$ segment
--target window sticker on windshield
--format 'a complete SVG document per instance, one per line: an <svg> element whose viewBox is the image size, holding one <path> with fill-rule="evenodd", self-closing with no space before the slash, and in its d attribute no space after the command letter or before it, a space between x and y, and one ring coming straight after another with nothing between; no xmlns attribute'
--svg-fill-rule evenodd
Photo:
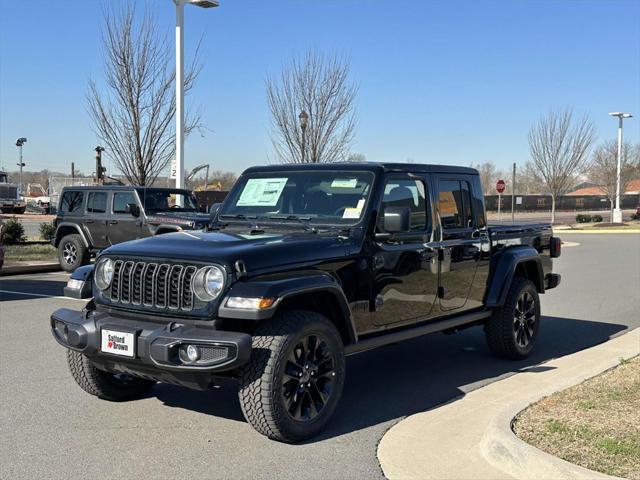
<svg viewBox="0 0 640 480"><path fill-rule="evenodd" d="M356 207L346 207L342 217L344 219L359 219L363 208L365 203L365 199L360 199Z"/></svg>
<svg viewBox="0 0 640 480"><path fill-rule="evenodd" d="M357 184L357 178L352 178L350 179L334 179L331 184L331 188L356 188Z"/></svg>
<svg viewBox="0 0 640 480"><path fill-rule="evenodd" d="M236 204L238 206L275 206L289 178L254 178L248 180Z"/></svg>

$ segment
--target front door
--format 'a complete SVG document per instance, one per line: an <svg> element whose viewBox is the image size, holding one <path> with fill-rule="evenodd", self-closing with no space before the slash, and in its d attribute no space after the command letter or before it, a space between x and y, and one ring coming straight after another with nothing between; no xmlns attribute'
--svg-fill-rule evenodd
<svg viewBox="0 0 640 480"><path fill-rule="evenodd" d="M446 312L458 309L476 308L476 302L468 302L473 286L478 284L475 280L479 264L484 262L489 243L484 225L478 225L478 215L474 215L474 211L479 207L472 202L472 178L462 175L458 177L441 177L436 179L438 191L438 210L442 232L439 290L440 302L440 310Z"/></svg>
<svg viewBox="0 0 640 480"><path fill-rule="evenodd" d="M90 238L90 245L99 249L106 248L109 244L107 237L107 218L108 192L104 191L92 191L88 193L86 205L86 213L83 222Z"/></svg>
<svg viewBox="0 0 640 480"><path fill-rule="evenodd" d="M436 302L438 274L437 251L427 246L431 239L432 223L431 203L425 178L406 175L391 175L387 179L380 207L377 231L383 233L382 220L386 207L409 207L411 214L410 231L396 234L389 240L377 242L374 249L373 262L373 295L375 303L375 311L371 319L375 327L401 326L429 317Z"/></svg>
<svg viewBox="0 0 640 480"><path fill-rule="evenodd" d="M134 192L128 191L119 192L117 191L113 193L112 210L112 214L108 222L108 228L107 233L110 244L115 244L139 238L142 236L142 218L133 216L127 209L128 204L140 205Z"/></svg>

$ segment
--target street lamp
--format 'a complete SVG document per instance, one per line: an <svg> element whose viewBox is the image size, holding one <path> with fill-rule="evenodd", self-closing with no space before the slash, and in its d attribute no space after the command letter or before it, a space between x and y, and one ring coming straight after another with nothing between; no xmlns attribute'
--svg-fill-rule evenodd
<svg viewBox="0 0 640 480"><path fill-rule="evenodd" d="M184 37L183 31L184 19L184 5L189 4L204 8L211 8L220 6L218 0L173 0L176 6L176 102L176 142L175 146L176 154L176 188L184 188L184 149L183 151L184 138L184 57L183 59L184 49L183 45Z"/></svg>
<svg viewBox="0 0 640 480"><path fill-rule="evenodd" d="M613 223L622 223L622 212L620 207L621 173L622 140L623 120L627 118L632 118L631 113L615 112L610 112L609 115L614 117L618 117L619 121L618 133L617 158L617 169L616 192L616 199L615 208L613 212Z"/></svg>
<svg viewBox="0 0 640 480"><path fill-rule="evenodd" d="M300 124L302 132L302 141L301 146L302 152L302 163L306 163L306 131L308 124L309 115L303 109L299 115Z"/></svg>
<svg viewBox="0 0 640 480"><path fill-rule="evenodd" d="M23 161L23 156L22 149L23 145L27 142L27 138L23 137L17 138L16 144L19 148L19 161L18 165L20 169L19 173L20 191L21 196L23 192L23 167L26 165Z"/></svg>

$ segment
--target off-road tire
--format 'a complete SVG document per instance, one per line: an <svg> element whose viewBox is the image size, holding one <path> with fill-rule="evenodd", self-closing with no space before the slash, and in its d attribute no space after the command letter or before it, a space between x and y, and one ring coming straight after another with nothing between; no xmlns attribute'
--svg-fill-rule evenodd
<svg viewBox="0 0 640 480"><path fill-rule="evenodd" d="M145 394L156 382L124 375L117 375L97 369L89 359L81 353L67 349L67 363L72 376L78 385L85 391L90 394L109 401L123 401L138 398Z"/></svg>
<svg viewBox="0 0 640 480"><path fill-rule="evenodd" d="M88 264L90 260L90 253L86 247L81 236L78 234L69 234L62 238L58 246L58 257L59 263L62 269L68 272L72 272L79 267ZM69 250L75 252L74 260L70 260L68 256L65 259L65 255L69 253Z"/></svg>
<svg viewBox="0 0 640 480"><path fill-rule="evenodd" d="M345 375L345 362L343 342L335 326L324 316L315 312L299 310L283 311L260 325L254 333L251 358L241 371L239 393L240 404L246 420L260 433L271 439L289 443L298 442L318 434L326 425L334 412L342 393ZM330 396L315 418L305 421L297 421L287 412L283 391L283 373L289 356L300 340L311 335L320 335L335 359L333 363L334 367L333 385Z"/></svg>
<svg viewBox="0 0 640 480"><path fill-rule="evenodd" d="M18 208L14 208L14 214L16 214L21 215L25 213L26 209L26 207L20 207Z"/></svg>
<svg viewBox="0 0 640 480"><path fill-rule="evenodd" d="M492 316L485 324L485 333L488 345L492 353L499 357L517 360L525 359L532 351L539 332L540 320L540 303L537 290L533 282L525 278L518 276L514 277L503 306L495 310ZM518 300L523 293L528 293L534 302L534 310L533 331L525 347L519 344L516 338L516 322L515 317Z"/></svg>

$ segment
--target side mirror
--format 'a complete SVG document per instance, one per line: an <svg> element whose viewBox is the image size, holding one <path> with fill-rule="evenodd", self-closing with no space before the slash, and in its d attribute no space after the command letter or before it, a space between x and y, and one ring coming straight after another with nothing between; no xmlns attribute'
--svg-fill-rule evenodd
<svg viewBox="0 0 640 480"><path fill-rule="evenodd" d="M222 203L213 203L209 209L209 219L210 223L216 221L217 217L218 214L222 206Z"/></svg>
<svg viewBox="0 0 640 480"><path fill-rule="evenodd" d="M392 234L395 233L408 232L410 229L410 215L411 211L409 207L401 207L389 206L384 209L382 224L382 228L384 232Z"/></svg>
<svg viewBox="0 0 640 480"><path fill-rule="evenodd" d="M134 217L136 217L136 218L140 216L140 209L138 205L134 203L128 203L126 206L126 211Z"/></svg>

